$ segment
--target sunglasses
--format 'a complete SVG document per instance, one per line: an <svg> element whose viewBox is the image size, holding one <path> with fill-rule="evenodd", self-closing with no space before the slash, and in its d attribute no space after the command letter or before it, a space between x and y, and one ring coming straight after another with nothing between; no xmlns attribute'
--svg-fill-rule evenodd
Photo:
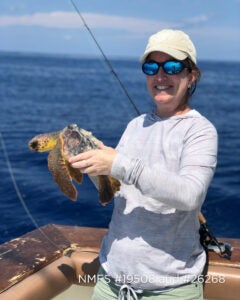
<svg viewBox="0 0 240 300"><path fill-rule="evenodd" d="M169 75L173 75L181 73L185 68L189 68L187 65L180 61L169 60L161 63L154 61L148 61L142 64L142 69L143 73L150 76L155 75L157 74L160 68L161 67L162 67L164 72Z"/></svg>

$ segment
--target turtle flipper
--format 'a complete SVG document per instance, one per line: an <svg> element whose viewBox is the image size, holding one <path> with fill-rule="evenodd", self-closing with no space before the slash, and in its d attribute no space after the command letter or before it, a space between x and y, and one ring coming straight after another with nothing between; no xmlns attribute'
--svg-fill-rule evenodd
<svg viewBox="0 0 240 300"><path fill-rule="evenodd" d="M117 190L119 190L120 185L119 181L111 177L105 175L101 175L99 176L98 177L98 184L99 196L99 200L104 207L112 198L113 198L114 194ZM114 187L112 184L114 181Z"/></svg>
<svg viewBox="0 0 240 300"><path fill-rule="evenodd" d="M59 142L54 149L49 153L48 158L48 167L55 181L59 187L62 192L69 198L74 201L77 199L77 191L75 187L72 183L72 178L66 165L66 162L61 152L61 145Z"/></svg>
<svg viewBox="0 0 240 300"><path fill-rule="evenodd" d="M121 183L120 185L120 182L118 180L112 177L109 177L109 181L110 180L113 193L114 194L118 191L119 191Z"/></svg>
<svg viewBox="0 0 240 300"><path fill-rule="evenodd" d="M71 167L69 162L66 161L66 164L71 177L79 184L81 184L83 180L83 174L79 171L81 170Z"/></svg>

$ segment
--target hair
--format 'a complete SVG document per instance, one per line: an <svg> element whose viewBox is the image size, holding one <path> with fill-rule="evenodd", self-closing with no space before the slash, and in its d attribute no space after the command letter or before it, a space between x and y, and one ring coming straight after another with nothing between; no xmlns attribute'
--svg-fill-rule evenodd
<svg viewBox="0 0 240 300"><path fill-rule="evenodd" d="M188 90L188 95L187 100L188 102L194 93L196 89L197 85L197 84L200 80L201 76L201 72L197 65L189 58L187 58L183 61L187 64L191 73L194 69L194 71L196 75L196 79L192 85Z"/></svg>

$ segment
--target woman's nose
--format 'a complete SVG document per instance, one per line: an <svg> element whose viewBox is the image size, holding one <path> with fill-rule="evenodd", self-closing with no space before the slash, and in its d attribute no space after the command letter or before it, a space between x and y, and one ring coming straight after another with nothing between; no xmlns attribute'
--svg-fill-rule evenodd
<svg viewBox="0 0 240 300"><path fill-rule="evenodd" d="M161 79L166 77L166 73L164 71L162 67L160 67L156 75L155 75L157 79Z"/></svg>

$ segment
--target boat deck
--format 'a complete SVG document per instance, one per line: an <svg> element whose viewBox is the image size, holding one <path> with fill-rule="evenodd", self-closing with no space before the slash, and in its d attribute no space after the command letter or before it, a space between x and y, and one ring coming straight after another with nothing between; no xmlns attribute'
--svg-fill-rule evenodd
<svg viewBox="0 0 240 300"><path fill-rule="evenodd" d="M56 300L65 299L58 295L73 285L71 284L78 284L78 276L86 274L96 274L98 267L98 253L102 239L107 229L85 227L57 225L51 224L35 230L1 245L0 246L0 269L5 271L0 273L0 299L31 300L43 300L52 299L57 296ZM240 239L218 239L232 244L234 250L231 259L224 258L213 252L209 252L209 261L207 270L204 294L205 298L211 299L238 300L240 293ZM85 285L94 285L90 282Z"/></svg>

